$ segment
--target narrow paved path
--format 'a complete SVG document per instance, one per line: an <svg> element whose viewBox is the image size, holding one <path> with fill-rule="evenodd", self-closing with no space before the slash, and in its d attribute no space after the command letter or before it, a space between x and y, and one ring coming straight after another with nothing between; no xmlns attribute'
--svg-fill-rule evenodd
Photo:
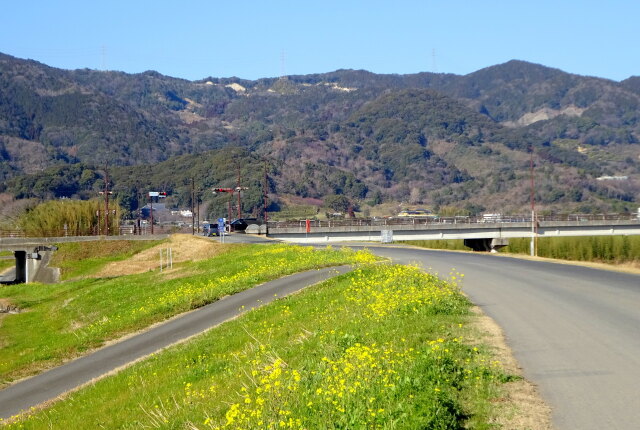
<svg viewBox="0 0 640 430"><path fill-rule="evenodd" d="M463 291L502 327L507 339L527 378L538 385L544 398L551 407L554 426L560 430L640 429L640 276L579 266L489 255L425 250L412 248L369 246L373 252L401 263L418 263L426 269L430 269L447 278L452 268L464 274Z"/></svg>
<svg viewBox="0 0 640 430"><path fill-rule="evenodd" d="M15 280L15 268L10 268L0 274L0 282L11 282Z"/></svg>
<svg viewBox="0 0 640 430"><path fill-rule="evenodd" d="M32 407L52 399L143 357L205 331L237 316L251 309L265 304L341 273L351 270L351 266L340 266L299 273L268 282L225 298L162 324L122 341L103 348L91 354L10 386L0 392L0 418L6 419Z"/></svg>

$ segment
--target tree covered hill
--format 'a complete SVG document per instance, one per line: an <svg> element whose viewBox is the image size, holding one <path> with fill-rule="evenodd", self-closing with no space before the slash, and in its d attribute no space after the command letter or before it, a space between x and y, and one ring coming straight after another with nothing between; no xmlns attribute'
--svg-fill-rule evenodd
<svg viewBox="0 0 640 430"><path fill-rule="evenodd" d="M383 200L438 207L451 205L472 211L502 209L514 211L527 207L530 150L539 176L536 199L549 210L629 210L638 205L640 138L640 82L637 76L621 82L569 74L559 70L515 60L466 75L423 73L407 75L381 75L359 70L340 70L329 73L254 80L211 77L193 82L149 72L131 75L119 72L87 70L62 70L0 54L0 189L20 197L85 196L99 188L100 168L107 164L113 167L115 181L131 195L137 187L126 176L159 180L148 187L168 186L174 177L183 186L190 171L200 187L235 181L236 172L218 161L232 155L234 165L270 165L272 194L317 198L341 193L356 202L376 204ZM207 174L195 170L206 161L215 162ZM207 181L208 174L217 169L221 175ZM607 175L625 180L596 180Z"/></svg>

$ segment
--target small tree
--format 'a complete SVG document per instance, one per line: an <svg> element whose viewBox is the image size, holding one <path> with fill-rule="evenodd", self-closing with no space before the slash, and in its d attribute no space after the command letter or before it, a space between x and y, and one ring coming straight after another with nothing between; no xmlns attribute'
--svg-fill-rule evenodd
<svg viewBox="0 0 640 430"><path fill-rule="evenodd" d="M324 200L324 205L332 209L337 212L346 213L350 206L350 201L343 195L328 195Z"/></svg>

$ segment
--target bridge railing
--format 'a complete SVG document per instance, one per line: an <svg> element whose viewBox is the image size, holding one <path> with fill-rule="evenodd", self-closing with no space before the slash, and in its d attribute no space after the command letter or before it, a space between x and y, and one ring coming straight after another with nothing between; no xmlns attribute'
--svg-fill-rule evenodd
<svg viewBox="0 0 640 430"><path fill-rule="evenodd" d="M16 238L25 237L25 235L23 231L17 230L4 230L0 229L0 237L3 238Z"/></svg>
<svg viewBox="0 0 640 430"><path fill-rule="evenodd" d="M530 213L529 215L496 215L489 217L467 216L443 217L399 217L377 218L356 218L325 220L309 220L310 228L317 228L346 227L389 226L418 225L457 224L513 223L520 222L532 222ZM536 216L536 221L541 222L561 221L568 222L623 221L640 220L635 213L627 214L611 213L609 214L561 214ZM306 228L306 220L287 221L268 221L269 228Z"/></svg>
<svg viewBox="0 0 640 430"><path fill-rule="evenodd" d="M0 238L15 238L38 237L57 237L80 236L102 236L102 231L93 231L88 234L78 234L70 229L41 230L32 234L28 234L21 230L15 229L0 229ZM123 236L128 235L151 235L151 226L143 226L138 229L131 225L122 225L116 231L112 232L114 236L117 235ZM191 227L179 229L174 226L160 226L154 226L154 234L187 233L191 233Z"/></svg>

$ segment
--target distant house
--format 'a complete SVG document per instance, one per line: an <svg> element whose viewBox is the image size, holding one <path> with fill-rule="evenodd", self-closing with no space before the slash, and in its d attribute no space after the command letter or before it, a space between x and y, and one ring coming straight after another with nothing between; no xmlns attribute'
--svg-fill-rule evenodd
<svg viewBox="0 0 640 430"><path fill-rule="evenodd" d="M141 208L141 216L144 218L149 218L151 214L151 206L148 202L146 205ZM156 203L154 204L153 205L153 210L154 214L158 214L157 213L166 211L166 204L162 203Z"/></svg>
<svg viewBox="0 0 640 430"><path fill-rule="evenodd" d="M437 217L437 215L433 214L433 212L427 209L406 209L401 211L396 215L399 217Z"/></svg>
<svg viewBox="0 0 640 430"><path fill-rule="evenodd" d="M628 176L602 176L597 178L595 178L599 181L609 180L620 181L628 180Z"/></svg>

